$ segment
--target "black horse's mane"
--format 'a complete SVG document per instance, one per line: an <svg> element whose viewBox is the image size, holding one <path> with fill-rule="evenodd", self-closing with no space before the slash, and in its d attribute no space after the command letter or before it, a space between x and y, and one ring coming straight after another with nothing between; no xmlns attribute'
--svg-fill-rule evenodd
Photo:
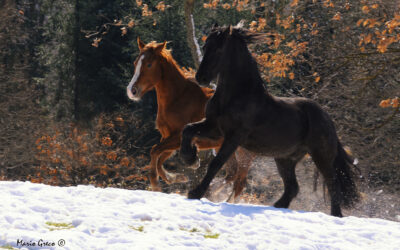
<svg viewBox="0 0 400 250"><path fill-rule="evenodd" d="M265 42L266 39L268 35L264 33L255 32L241 27L233 26L224 26L220 27L216 27L212 28L211 32L213 33L222 34L227 34L232 37L237 38L244 41L247 44L256 43L260 43Z"/></svg>
<svg viewBox="0 0 400 250"><path fill-rule="evenodd" d="M228 72L226 75L230 77L234 76L233 79L227 80L223 80L230 82L229 86L232 86L232 82L246 82L246 85L251 84L261 86L263 92L265 92L265 86L263 85L263 81L257 66L257 63L248 49L247 45L253 43L260 43L265 42L268 34L262 33L254 32L244 28L236 26L225 26L221 27L215 27L213 28L209 37L213 36L217 40L220 45L225 44L226 46L221 60L222 62L220 70Z"/></svg>

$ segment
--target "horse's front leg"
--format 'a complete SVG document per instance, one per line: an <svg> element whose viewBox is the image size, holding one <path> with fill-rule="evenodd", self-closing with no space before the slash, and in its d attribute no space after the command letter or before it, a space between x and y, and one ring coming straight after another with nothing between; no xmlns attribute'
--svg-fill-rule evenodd
<svg viewBox="0 0 400 250"><path fill-rule="evenodd" d="M201 121L185 125L182 134L182 139L180 151L180 156L184 162L188 165L192 165L196 162L197 158L197 147L193 143L193 137L204 138L217 139L219 136L215 124L206 119L204 119Z"/></svg>
<svg viewBox="0 0 400 250"><path fill-rule="evenodd" d="M157 172L157 167L158 155L152 154L153 150L157 147L157 144L153 146L150 155L151 155L151 159L149 165L142 169L145 170L150 170L149 177L151 188L152 191L161 191L161 187L159 186L158 179L159 176Z"/></svg>
<svg viewBox="0 0 400 250"><path fill-rule="evenodd" d="M158 144L153 147L150 153L151 157L150 167L150 180L151 186L153 191L161 191L158 182L158 175L168 184L169 184L175 181L175 178L170 179L169 177L176 177L169 174L162 168L162 164L171 154L175 150L179 148L180 140L180 134L174 134L164 139Z"/></svg>
<svg viewBox="0 0 400 250"><path fill-rule="evenodd" d="M209 186L211 182L215 176L224 164L235 151L239 145L241 136L237 135L231 136L226 136L222 145L218 153L214 159L213 159L208 167L207 172L205 176L199 185L194 189L189 192L188 197L190 199L199 199L203 197Z"/></svg>

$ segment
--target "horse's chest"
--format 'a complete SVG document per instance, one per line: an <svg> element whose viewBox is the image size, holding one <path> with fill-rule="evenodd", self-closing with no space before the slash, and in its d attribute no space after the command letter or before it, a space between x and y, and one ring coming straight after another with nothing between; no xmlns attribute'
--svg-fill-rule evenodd
<svg viewBox="0 0 400 250"><path fill-rule="evenodd" d="M206 117L210 118L219 119L229 116L229 113L231 110L230 104L225 99L221 98L219 93L216 93L208 102L206 108Z"/></svg>
<svg viewBox="0 0 400 250"><path fill-rule="evenodd" d="M157 115L156 124L156 129L161 133L162 137L166 137L183 129L183 126L189 121L186 121L185 116L181 115L181 113L179 112L169 112L166 110L160 110Z"/></svg>
<svg viewBox="0 0 400 250"><path fill-rule="evenodd" d="M171 125L169 124L168 120L165 119L161 116L157 116L156 123L156 128L160 133L163 138L167 137L174 131L172 131L173 129Z"/></svg>
<svg viewBox="0 0 400 250"><path fill-rule="evenodd" d="M215 119L216 121L217 126L221 133L225 136L226 133L231 133L229 132L235 131L239 129L242 129L242 122L240 122L240 118L242 115L238 113L232 112L230 112L228 108L225 110L221 109L218 115Z"/></svg>
<svg viewBox="0 0 400 250"><path fill-rule="evenodd" d="M237 114L233 113L235 112L230 112L230 108L222 106L217 104L218 103L211 103L213 105L209 105L210 103L207 105L206 116L206 118L215 122L216 126L223 136L224 135L229 131L231 131L233 128L238 126L235 117Z"/></svg>

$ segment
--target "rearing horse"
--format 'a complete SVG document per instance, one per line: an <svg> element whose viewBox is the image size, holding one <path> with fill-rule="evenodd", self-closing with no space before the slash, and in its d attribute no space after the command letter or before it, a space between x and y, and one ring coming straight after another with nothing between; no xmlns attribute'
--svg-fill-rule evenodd
<svg viewBox="0 0 400 250"><path fill-rule="evenodd" d="M193 190L189 192L188 197L198 199L203 196L210 183L221 167L239 146L254 152L274 157L280 174L284 183L284 192L282 196L273 206L280 208L287 208L292 200L297 194L299 189L295 173L295 166L308 152L325 179L331 199L331 214L335 216L342 216L340 205L351 206L359 199L351 167L353 162L344 150L339 141L332 121L327 113L323 111L317 103L305 98L281 98L270 95L264 87L257 65L247 47L248 43L260 41L266 37L262 34L254 33L240 27L218 27L214 26L204 45L204 56L196 75L197 82L204 85L217 77L217 88L215 94L209 101L206 108L206 118L202 121L190 124L184 128L180 153L183 160L189 164L196 158L196 146L192 144L194 138L210 138L215 139L223 137L224 141L216 157L211 161L206 174L201 183Z"/></svg>
<svg viewBox="0 0 400 250"><path fill-rule="evenodd" d="M150 168L150 181L152 190L161 191L158 182L158 175L168 184L175 182L184 182L188 179L183 175L174 175L166 171L163 167L163 162L170 157L172 153L180 147L181 141L181 134L185 125L189 123L199 121L205 117L205 106L210 97L214 94L214 90L205 87L201 87L192 79L184 74L184 73L173 58L169 50L166 49L166 42L162 43L151 42L145 45L138 37L137 41L140 52L139 56L135 61L135 72L131 81L127 87L127 94L130 99L135 101L139 101L145 93L153 89L156 89L158 108L156 122L156 127L161 134L161 139L160 143L153 146L151 150L151 160L148 168ZM231 157L227 165L227 171L226 182L234 181L234 188L230 198L236 198L241 192L245 185L248 169L252 159L247 156L244 152L239 150L237 153L238 157ZM206 139L199 139L193 142L201 149L217 149L220 147L222 140Z"/></svg>

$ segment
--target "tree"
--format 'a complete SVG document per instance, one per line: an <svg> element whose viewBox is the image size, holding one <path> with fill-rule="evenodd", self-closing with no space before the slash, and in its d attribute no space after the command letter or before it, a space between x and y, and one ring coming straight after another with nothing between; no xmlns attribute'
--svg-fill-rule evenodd
<svg viewBox="0 0 400 250"><path fill-rule="evenodd" d="M193 17L194 1L195 0L185 0L184 6L185 10L185 14L186 32L187 32L186 36L189 46L190 47L193 60L195 66L197 69L201 60L201 52L198 43L196 39L195 30L195 25Z"/></svg>
<svg viewBox="0 0 400 250"><path fill-rule="evenodd" d="M49 115L53 121L70 121L74 118L74 114L77 109L74 105L76 102L75 91L78 87L77 70L77 56L76 39L74 36L78 35L75 30L76 20L74 13L77 7L76 2L72 0L52 1L43 0L39 3L41 7L41 14L44 17L42 25L42 41L38 48L39 62L42 67L42 73L36 77L37 82L45 90L45 97L42 101L42 106L48 111Z"/></svg>
<svg viewBox="0 0 400 250"><path fill-rule="evenodd" d="M400 92L398 64L399 58L400 19L398 1L360 1L352 2L343 0L309 1L227 1L223 3L213 0L205 3L203 7L217 11L228 11L251 12L251 18L246 20L250 29L271 35L265 44L251 47L270 91L276 94L290 96L303 96L318 100L337 122L338 130L345 144L351 147L360 161L364 175L369 176L368 184L373 185L389 184L390 188L397 190L400 188L396 172L398 167L400 138L391 136L399 133L399 116L398 97ZM392 107L384 110L380 107Z"/></svg>
<svg viewBox="0 0 400 250"><path fill-rule="evenodd" d="M32 170L32 166L36 162L32 154L35 148L34 143L36 138L47 121L43 115L43 111L39 104L42 94L41 90L32 79L34 73L37 69L37 65L34 59L34 48L38 38L35 32L34 20L38 18L32 4L21 1L12 1L8 0L0 2L0 17L2 21L0 25L0 169L2 177L25 179L27 174Z"/></svg>

